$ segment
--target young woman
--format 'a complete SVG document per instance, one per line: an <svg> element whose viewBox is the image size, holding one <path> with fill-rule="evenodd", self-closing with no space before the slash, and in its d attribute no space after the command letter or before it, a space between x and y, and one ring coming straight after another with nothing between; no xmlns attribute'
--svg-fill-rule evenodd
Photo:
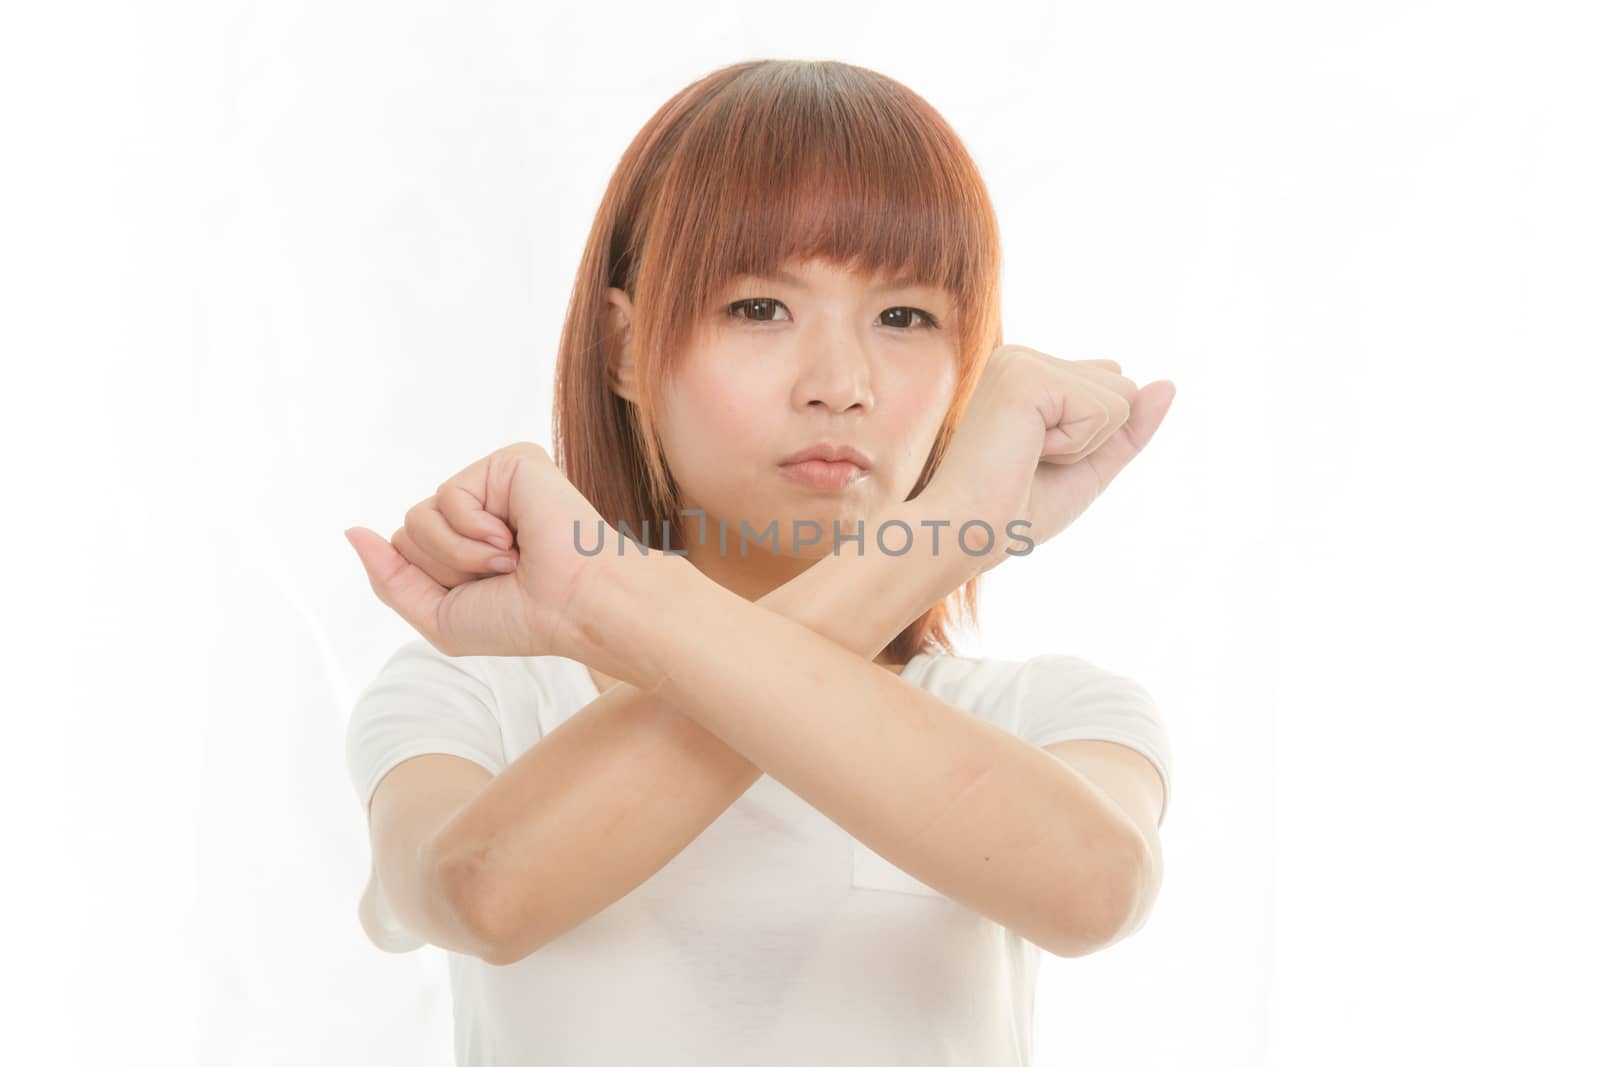
<svg viewBox="0 0 1600 1067"><path fill-rule="evenodd" d="M394 952L435 944L449 951L459 1064L1028 1064L1030 1056L1037 954L1085 955L1141 926L1158 889L1171 754L1160 715L1143 687L1064 652L1013 660L961 657L949 639L956 612L972 620L979 574L1064 529L1150 440L1176 392L1169 381L1137 388L1111 360L1068 361L1000 342L998 234L987 191L954 132L920 97L886 76L837 62L759 61L724 67L678 93L648 122L619 162L589 237L560 344L553 458L535 444L513 444L473 463L410 511L391 541L359 526L347 532L378 597L423 635L401 647L359 698L348 729L349 772L370 819L374 862L359 914L372 941Z"/></svg>

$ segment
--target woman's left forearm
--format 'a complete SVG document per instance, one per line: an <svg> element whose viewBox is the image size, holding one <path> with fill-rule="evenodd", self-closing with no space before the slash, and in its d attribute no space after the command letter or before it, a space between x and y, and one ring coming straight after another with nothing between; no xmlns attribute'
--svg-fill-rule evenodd
<svg viewBox="0 0 1600 1067"><path fill-rule="evenodd" d="M1132 908L1143 845L1125 816L1050 754L937 698L799 623L754 604L706 578L684 559L659 553L617 561L586 594L584 638L597 645L585 659L654 694L740 753L874 851L939 892L1058 954L1081 954L1113 939Z"/></svg>

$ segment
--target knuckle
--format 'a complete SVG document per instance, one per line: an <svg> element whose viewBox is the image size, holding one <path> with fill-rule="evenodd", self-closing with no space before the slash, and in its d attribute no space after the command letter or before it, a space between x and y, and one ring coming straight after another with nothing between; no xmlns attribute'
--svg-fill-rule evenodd
<svg viewBox="0 0 1600 1067"><path fill-rule="evenodd" d="M1004 354L1008 358L1026 357L1032 355L1039 355L1038 351L1026 346L1013 343L1008 343L1000 345L995 351L996 355Z"/></svg>

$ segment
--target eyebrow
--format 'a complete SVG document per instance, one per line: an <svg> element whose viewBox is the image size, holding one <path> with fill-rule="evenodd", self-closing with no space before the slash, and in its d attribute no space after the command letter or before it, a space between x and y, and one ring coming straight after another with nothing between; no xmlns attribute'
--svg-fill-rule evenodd
<svg viewBox="0 0 1600 1067"><path fill-rule="evenodd" d="M914 277L903 276L869 287L869 292L882 292L906 288L937 288L929 284L921 282ZM750 277L764 277L789 284L802 289L810 289L809 285L800 277L786 270L778 269L762 275L751 275Z"/></svg>

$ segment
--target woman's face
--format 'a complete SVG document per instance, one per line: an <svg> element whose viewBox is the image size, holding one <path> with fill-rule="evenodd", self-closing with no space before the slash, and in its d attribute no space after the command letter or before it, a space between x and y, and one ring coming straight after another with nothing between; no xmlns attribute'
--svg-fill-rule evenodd
<svg viewBox="0 0 1600 1067"><path fill-rule="evenodd" d="M775 519L777 552L812 559L832 554L834 521L852 535L861 519L866 538L875 537L871 515L906 498L920 474L954 395L958 364L954 299L946 290L855 274L824 260L792 262L774 276L737 278L711 300L677 374L665 383L658 431L685 508L704 509L708 550L719 553L717 520L727 524L727 555L738 562L740 521L749 523L751 557L773 550L774 538L755 542ZM786 457L817 444L852 447L868 461L865 468L784 465ZM674 543L700 555L690 540L700 535L694 517L674 517ZM624 318L632 314L625 294L613 288L610 296ZM796 546L794 521L812 520L799 534L818 543ZM806 474L849 478L843 485L807 481ZM857 550L844 542L839 553Z"/></svg>

